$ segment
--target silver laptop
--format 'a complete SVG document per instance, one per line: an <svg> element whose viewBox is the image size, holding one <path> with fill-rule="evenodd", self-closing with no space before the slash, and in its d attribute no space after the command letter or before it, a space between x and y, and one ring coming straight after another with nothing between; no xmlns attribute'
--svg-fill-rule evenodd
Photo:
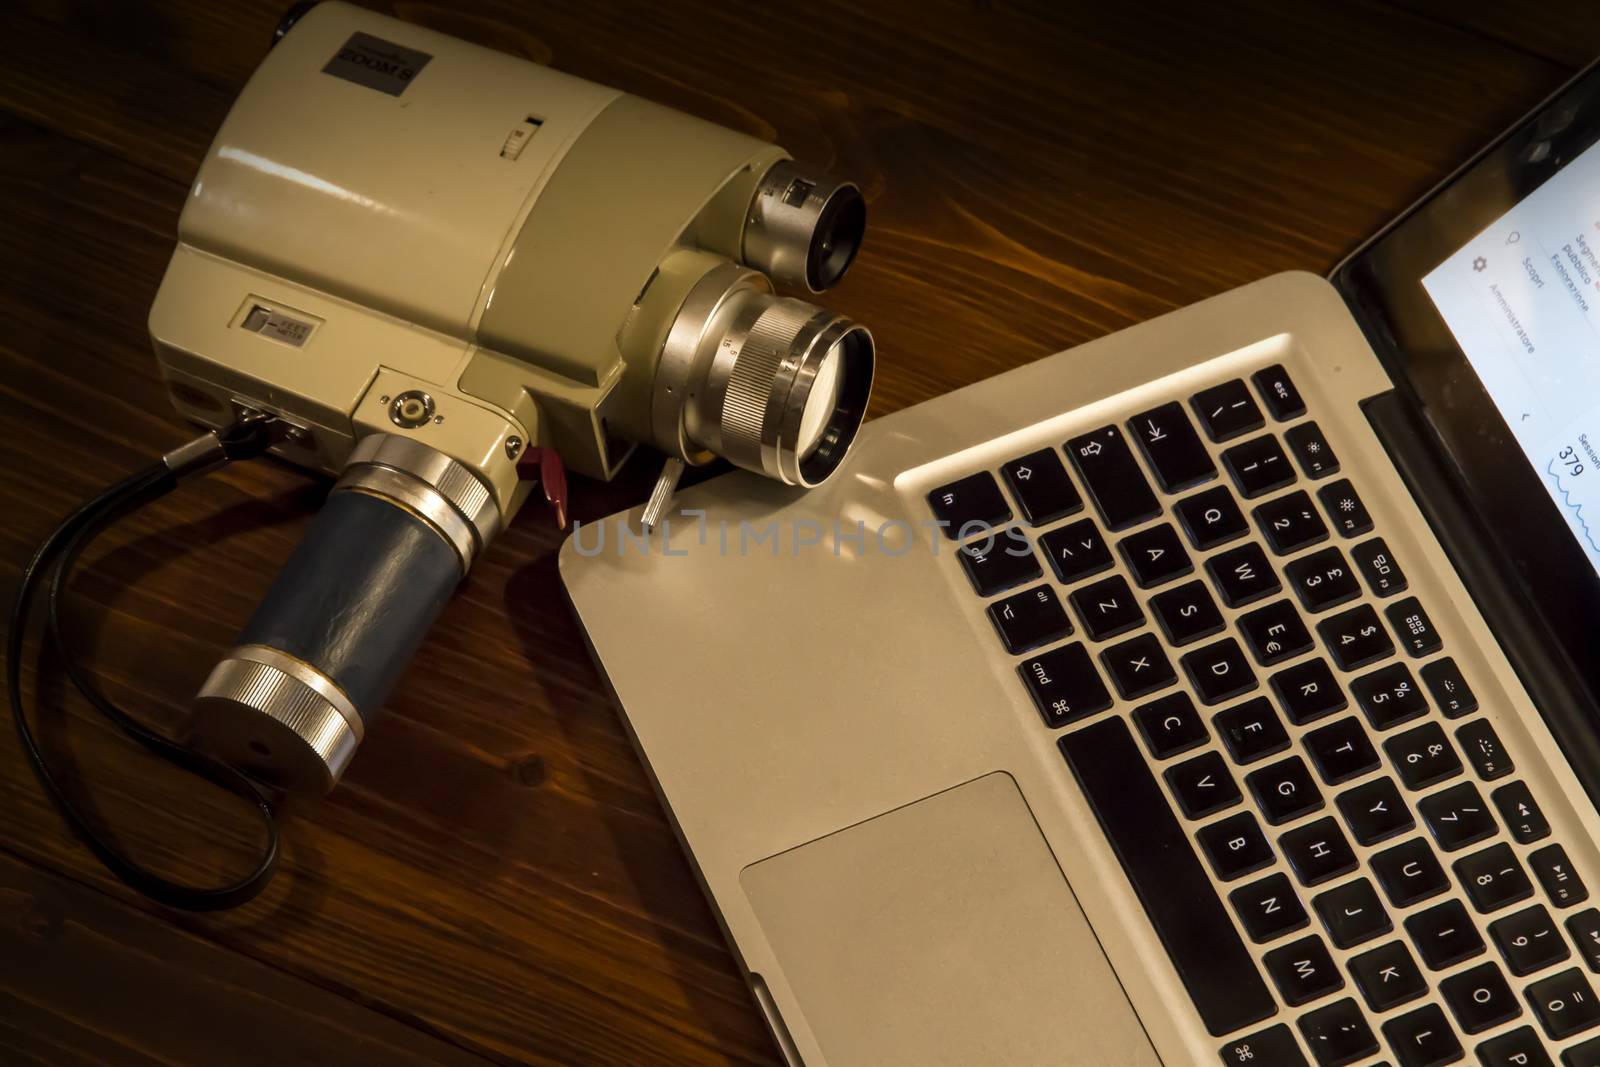
<svg viewBox="0 0 1600 1067"><path fill-rule="evenodd" d="M670 523L645 537L632 513L578 529L562 550L561 571L596 658L787 1062L798 1065L970 1064L1189 1065L1600 1065L1600 816L1600 145L1600 74L1590 70L1451 178L1333 275L1281 274L869 424L839 475L804 495L737 473L683 492Z"/></svg>

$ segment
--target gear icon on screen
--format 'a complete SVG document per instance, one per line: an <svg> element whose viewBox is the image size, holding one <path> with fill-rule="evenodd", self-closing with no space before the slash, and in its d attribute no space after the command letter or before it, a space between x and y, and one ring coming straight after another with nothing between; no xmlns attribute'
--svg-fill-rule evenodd
<svg viewBox="0 0 1600 1067"><path fill-rule="evenodd" d="M1474 271L1481 273L1487 268L1487 262L1485 257L1479 256L1474 259L1473 264Z"/></svg>

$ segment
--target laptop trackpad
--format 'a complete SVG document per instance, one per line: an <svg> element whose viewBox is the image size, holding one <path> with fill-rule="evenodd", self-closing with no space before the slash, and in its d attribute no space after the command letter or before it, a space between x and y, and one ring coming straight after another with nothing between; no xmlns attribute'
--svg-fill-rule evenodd
<svg viewBox="0 0 1600 1067"><path fill-rule="evenodd" d="M1159 1062L1012 777L996 772L748 866L740 880L814 1035L831 1066L896 1064L1080 1064L1101 1067L1159 1067Z"/></svg>

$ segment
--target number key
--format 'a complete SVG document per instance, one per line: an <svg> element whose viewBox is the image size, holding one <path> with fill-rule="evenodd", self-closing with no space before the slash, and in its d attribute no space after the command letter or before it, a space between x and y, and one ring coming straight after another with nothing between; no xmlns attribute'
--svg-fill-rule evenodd
<svg viewBox="0 0 1600 1067"><path fill-rule="evenodd" d="M1502 842L1455 862L1452 867L1477 911L1486 914L1531 896L1533 892L1532 884L1510 847Z"/></svg>
<svg viewBox="0 0 1600 1067"><path fill-rule="evenodd" d="M1461 773L1463 769L1461 762L1437 722L1428 722L1385 741L1384 747L1405 785L1411 790L1420 790Z"/></svg>
<svg viewBox="0 0 1600 1067"><path fill-rule="evenodd" d="M1554 1040L1560 1040L1591 1028L1600 1023L1600 1002L1596 998L1588 980L1578 968L1572 968L1535 983L1527 988L1526 995L1547 1034Z"/></svg>
<svg viewBox="0 0 1600 1067"><path fill-rule="evenodd" d="M1324 540L1329 536L1327 527L1307 494L1301 490L1257 506L1251 513L1263 535L1278 555L1287 555Z"/></svg>
<svg viewBox="0 0 1600 1067"><path fill-rule="evenodd" d="M1394 654L1394 646L1373 609L1368 605L1363 604L1317 623L1317 631L1341 670L1351 671Z"/></svg>
<svg viewBox="0 0 1600 1067"><path fill-rule="evenodd" d="M1222 460L1239 491L1245 498L1253 498L1292 483L1296 475L1276 436L1268 434L1228 448L1222 455Z"/></svg>
<svg viewBox="0 0 1600 1067"><path fill-rule="evenodd" d="M1493 836L1497 827L1486 802L1472 783L1462 782L1422 799L1417 806L1423 820L1439 847L1446 852L1454 851Z"/></svg>
<svg viewBox="0 0 1600 1067"><path fill-rule="evenodd" d="M1489 923L1489 934L1513 975L1526 976L1570 958L1570 950L1548 912L1542 905L1535 905Z"/></svg>
<svg viewBox="0 0 1600 1067"><path fill-rule="evenodd" d="M1358 597L1361 591L1353 571L1338 547L1330 547L1288 563L1284 569L1288 583L1309 612L1317 613Z"/></svg>
<svg viewBox="0 0 1600 1067"><path fill-rule="evenodd" d="M1408 667L1402 663L1393 663L1353 680L1349 688L1374 729L1382 731L1426 713L1428 706Z"/></svg>

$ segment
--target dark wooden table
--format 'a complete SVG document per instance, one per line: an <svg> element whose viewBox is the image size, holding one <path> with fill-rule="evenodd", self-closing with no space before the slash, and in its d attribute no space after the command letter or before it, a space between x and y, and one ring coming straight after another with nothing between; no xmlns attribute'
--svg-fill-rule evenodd
<svg viewBox="0 0 1600 1067"><path fill-rule="evenodd" d="M860 180L872 205L869 241L851 278L827 302L872 326L881 346L875 414L888 412L1278 270L1323 270L1600 50L1600 23L1589 0L1563 0L1522 16L1500 0L1261 0L1211 5L1010 3L739 5L477 0L382 4L400 15L779 141L801 159ZM17 1064L774 1063L766 1033L589 662L558 587L554 524L532 507L489 552L446 613L341 786L325 800L288 809L282 874L261 900L236 913L209 917L163 913L107 876L67 834L28 774L9 729L0 743L0 1063ZM76 501L186 437L159 384L144 325L194 169L236 92L264 52L284 0L13 0L0 15L0 411L0 591L9 596L30 549ZM75 627L111 692L169 729L314 512L325 486L287 466L257 462L196 484L127 522L87 559L74 602ZM212 880L249 862L255 831L248 812L146 757L84 711L30 652L25 671L49 752L94 783L95 809L139 855L177 876ZM575 485L576 514L591 519L642 497L649 473L638 466L615 486Z"/></svg>

